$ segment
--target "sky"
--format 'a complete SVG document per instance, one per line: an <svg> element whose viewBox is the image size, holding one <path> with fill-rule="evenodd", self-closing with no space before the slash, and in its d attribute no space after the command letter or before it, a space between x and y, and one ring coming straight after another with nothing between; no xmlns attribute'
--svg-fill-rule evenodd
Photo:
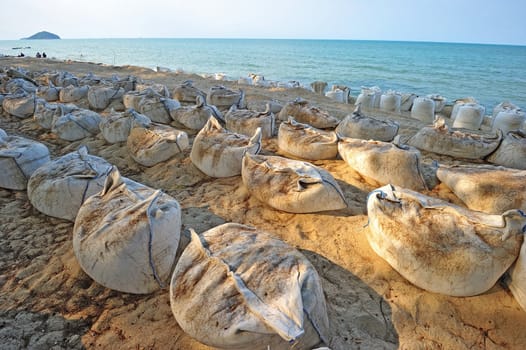
<svg viewBox="0 0 526 350"><path fill-rule="evenodd" d="M65 39L94 38L287 38L310 39L381 40L456 42L526 45L526 0L293 0L268 0L260 1L238 0L23 0L11 0L8 9L4 6L0 19L0 40L16 40L44 30L54 33Z"/></svg>

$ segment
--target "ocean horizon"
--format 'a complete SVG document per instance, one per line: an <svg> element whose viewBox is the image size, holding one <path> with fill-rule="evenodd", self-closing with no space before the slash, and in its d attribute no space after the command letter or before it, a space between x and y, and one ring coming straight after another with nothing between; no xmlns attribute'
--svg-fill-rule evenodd
<svg viewBox="0 0 526 350"><path fill-rule="evenodd" d="M473 97L486 107L486 114L490 114L493 107L502 101L510 101L525 109L526 107L526 46L514 45L413 41L346 40L340 39L214 39L194 38L185 39L153 38L107 38L100 39L20 40L0 40L0 55L17 56L21 51L27 56L35 56L36 52L45 52L49 58L92 62L114 65L134 65L155 69L161 67L199 74L224 74L228 80L236 80L251 73L263 75L267 80L282 81L297 81L306 86L317 80L325 81L330 85L337 84L350 86L352 96L358 96L362 87L378 86L384 91L392 90L420 95L439 94L451 101L466 97Z"/></svg>

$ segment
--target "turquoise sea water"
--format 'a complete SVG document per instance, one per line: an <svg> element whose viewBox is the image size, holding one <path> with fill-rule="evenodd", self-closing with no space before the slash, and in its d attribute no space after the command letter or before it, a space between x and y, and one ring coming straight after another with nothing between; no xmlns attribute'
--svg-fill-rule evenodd
<svg viewBox="0 0 526 350"><path fill-rule="evenodd" d="M379 86L383 91L391 89L403 92L412 92L420 95L439 94L451 100L471 96L487 107L487 114L491 114L491 107L507 99L526 109L526 46L515 46L447 43L328 40L223 39L63 39L59 40L20 40L0 41L0 55L16 55L21 51L32 57L38 51L45 51L49 57L122 65L135 65L153 68L160 66L196 73L225 73L229 79L235 80L250 73L265 75L265 79L283 81L295 80L307 85L314 80L322 80L332 84L343 84L351 87L353 96L357 96L361 86ZM11 49L30 46L30 49Z"/></svg>

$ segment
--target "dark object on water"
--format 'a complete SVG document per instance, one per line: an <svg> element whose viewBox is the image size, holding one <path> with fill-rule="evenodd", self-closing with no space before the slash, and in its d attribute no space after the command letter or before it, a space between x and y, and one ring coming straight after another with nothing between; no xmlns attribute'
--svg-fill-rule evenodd
<svg viewBox="0 0 526 350"><path fill-rule="evenodd" d="M26 38L22 38L21 40L25 40L42 39L59 39L61 38L57 35L56 34L45 31L41 31L31 36Z"/></svg>

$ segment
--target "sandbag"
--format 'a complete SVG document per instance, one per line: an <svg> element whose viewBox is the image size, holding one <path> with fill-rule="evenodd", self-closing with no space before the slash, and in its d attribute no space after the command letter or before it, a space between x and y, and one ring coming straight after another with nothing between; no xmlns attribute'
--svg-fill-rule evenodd
<svg viewBox="0 0 526 350"><path fill-rule="evenodd" d="M524 124L526 120L526 116L525 112L518 109L511 110L507 109L509 110L504 110L498 113L494 118L492 126L492 130L495 131L499 129L505 134L511 131L522 129Z"/></svg>
<svg viewBox="0 0 526 350"><path fill-rule="evenodd" d="M455 100L452 110L451 114L450 119L454 121L455 120L457 115L460 108L461 107L466 104L478 104L477 100L473 97L467 97Z"/></svg>
<svg viewBox="0 0 526 350"><path fill-rule="evenodd" d="M167 98L159 97L159 95L152 96L150 95L146 95L141 98L138 104L138 111L151 119L151 121L158 123L169 124L172 120L171 116L171 112L181 106L179 102L175 100Z"/></svg>
<svg viewBox="0 0 526 350"><path fill-rule="evenodd" d="M194 130L201 130L204 126L208 120L211 115L220 120L223 120L223 116L221 112L214 106L210 106L206 104L204 99L201 95L196 98L196 106L182 106L176 109L171 110L170 113L171 118L177 123L182 125L187 128Z"/></svg>
<svg viewBox="0 0 526 350"><path fill-rule="evenodd" d="M243 155L245 152L253 154L259 153L261 146L261 129L258 129L251 138L241 134L233 133L223 128L214 117L210 117L207 123L195 137L190 155L191 161L197 168L210 177L227 177L241 175L241 164Z"/></svg>
<svg viewBox="0 0 526 350"><path fill-rule="evenodd" d="M61 88L57 87L50 83L48 86L39 86L36 91L36 95L40 98L46 100L47 102L51 102L58 101Z"/></svg>
<svg viewBox="0 0 526 350"><path fill-rule="evenodd" d="M310 160L335 159L338 153L338 137L334 131L326 131L315 128L307 124L298 123L290 116L289 120L280 124L278 135L278 146L280 150L295 157Z"/></svg>
<svg viewBox="0 0 526 350"><path fill-rule="evenodd" d="M381 95L379 108L383 111L399 113L400 112L401 104L401 96L400 94L393 91L389 91L386 93Z"/></svg>
<svg viewBox="0 0 526 350"><path fill-rule="evenodd" d="M55 119L52 128L52 132L56 134L61 139L69 141L74 141L82 139L89 136L94 136L100 132L99 125L102 117L97 113L88 109L76 109Z"/></svg>
<svg viewBox="0 0 526 350"><path fill-rule="evenodd" d="M463 128L467 129L476 130L480 129L482 124L485 111L485 108L481 105L473 103L466 103L458 107L454 121L452 126L455 128Z"/></svg>
<svg viewBox="0 0 526 350"><path fill-rule="evenodd" d="M59 95L59 99L61 103L67 103L76 102L83 99L86 99L89 91L90 87L86 85L84 86L76 86L70 85L61 89Z"/></svg>
<svg viewBox="0 0 526 350"><path fill-rule="evenodd" d="M35 111L33 116L33 120L41 127L45 129L52 129L54 123L59 117L63 115L71 112L80 108L73 104L49 103L44 100L38 100Z"/></svg>
<svg viewBox="0 0 526 350"><path fill-rule="evenodd" d="M16 94L22 91L29 94L34 94L37 90L37 86L34 81L30 81L32 80L26 76L23 78L15 78L11 79L5 83L5 91L12 94Z"/></svg>
<svg viewBox="0 0 526 350"><path fill-rule="evenodd" d="M240 108L246 108L245 99L245 94L242 90L236 91L231 90L223 86L215 86L210 88L207 98L208 103L215 106L220 109L229 109L233 104Z"/></svg>
<svg viewBox="0 0 526 350"><path fill-rule="evenodd" d="M141 127L148 128L152 121L146 116L137 112L133 109L129 109L125 112L114 112L107 117L102 118L99 127L102 134L105 140L110 143L114 143L127 141L130 131L135 127Z"/></svg>
<svg viewBox="0 0 526 350"><path fill-rule="evenodd" d="M174 265L180 237L181 223L181 209L179 203L172 197L164 193L120 176L115 166L108 177L101 191L88 198L80 208L73 229L73 250L81 268L98 283L108 288L127 293L143 294L150 293L167 286Z"/></svg>
<svg viewBox="0 0 526 350"><path fill-rule="evenodd" d="M102 110L108 107L112 102L117 101L121 101L124 94L124 89L105 86L101 86L99 87L92 87L88 92L87 97L89 104L90 108L96 110Z"/></svg>
<svg viewBox="0 0 526 350"><path fill-rule="evenodd" d="M524 180L526 177L526 171L490 165L467 165L445 166L441 165L437 170L437 178L448 187L470 209L480 211L491 214L501 214L510 209L521 209L526 211L526 183Z"/></svg>
<svg viewBox="0 0 526 350"><path fill-rule="evenodd" d="M434 101L435 109L435 113L441 113L446 104L447 100L446 98L440 95L436 94L431 94L426 96L429 98L433 100Z"/></svg>
<svg viewBox="0 0 526 350"><path fill-rule="evenodd" d="M457 158L472 159L483 159L490 154L495 151L500 144L502 139L502 132L498 131L496 135L478 134L459 131L450 131L443 118L438 118L432 127L425 127L421 129L406 142L408 144L421 150L449 156Z"/></svg>
<svg viewBox="0 0 526 350"><path fill-rule="evenodd" d="M513 110L520 109L518 106L509 101L504 101L495 106L492 113L492 117L494 118L502 111Z"/></svg>
<svg viewBox="0 0 526 350"><path fill-rule="evenodd" d="M320 344L328 344L328 318L320 278L311 263L297 250L267 233L248 226L232 223L227 223L211 229L199 235L192 230L190 243L184 251L177 264L170 284L170 300L172 311L180 327L192 337L207 345L223 349L250 349L259 350L312 349Z"/></svg>
<svg viewBox="0 0 526 350"><path fill-rule="evenodd" d="M133 109L138 111L140 102L143 97L148 97L152 98L155 97L162 98L163 96L159 94L152 89L148 88L140 91L130 91L126 92L123 96L123 104L126 109Z"/></svg>
<svg viewBox="0 0 526 350"><path fill-rule="evenodd" d="M346 116L338 125L335 130L339 137L344 137L368 140L375 140L388 142L392 141L397 134L399 129L399 125L397 122L389 120L384 121L366 116L361 111L361 106L359 103L351 115Z"/></svg>
<svg viewBox="0 0 526 350"><path fill-rule="evenodd" d="M412 108L411 109L411 117L419 120L423 122L427 122L431 123L435 118L435 104L433 100L429 98L423 97L418 97L414 99Z"/></svg>
<svg viewBox="0 0 526 350"><path fill-rule="evenodd" d="M26 138L15 136L9 136L0 128L0 187L15 190L25 190L27 186L28 180L37 168L50 161L50 156L48 148L43 144Z"/></svg>
<svg viewBox="0 0 526 350"><path fill-rule="evenodd" d="M509 131L504 137L496 150L486 158L487 162L511 168L526 170L526 133L520 130Z"/></svg>
<svg viewBox="0 0 526 350"><path fill-rule="evenodd" d="M426 196L416 192L391 185L387 185L369 193L367 204L369 222L366 236L372 249L406 279L415 285L429 291L454 296L471 296L483 293L490 289L518 257L526 222L526 217L521 210L511 210L499 215L492 215L470 210L433 197Z"/></svg>
<svg viewBox="0 0 526 350"><path fill-rule="evenodd" d="M286 122L291 115L297 122L307 124L320 129L333 128L337 126L340 120L328 114L328 112L322 111L316 107L312 106L309 106L309 102L299 98L291 102L287 103L281 110L278 115L278 119Z"/></svg>
<svg viewBox="0 0 526 350"><path fill-rule="evenodd" d="M418 96L412 93L403 93L401 94L401 98L400 111L402 111L407 112L411 110L414 100Z"/></svg>
<svg viewBox="0 0 526 350"><path fill-rule="evenodd" d="M169 126L152 123L146 127L142 127L138 126L131 129L130 133L127 139L127 148L132 158L139 164L149 167L161 162L165 161L182 152L189 147L188 135L184 132Z"/></svg>
<svg viewBox="0 0 526 350"><path fill-rule="evenodd" d="M88 197L102 190L107 175L111 169L111 164L99 157L88 154L86 147L81 147L78 151L72 152L51 161L38 168L30 177L27 188L29 201L36 209L46 215L64 219L74 221L80 207Z"/></svg>
<svg viewBox="0 0 526 350"><path fill-rule="evenodd" d="M25 92L20 93L7 95L3 98L2 104L3 110L9 114L19 118L24 119L30 117L34 114L36 105L38 100L34 94L29 94Z"/></svg>
<svg viewBox="0 0 526 350"><path fill-rule="evenodd" d="M523 242L519 255L519 256L507 273L507 275L504 281L506 283L515 299L524 311L526 311L526 243Z"/></svg>
<svg viewBox="0 0 526 350"><path fill-rule="evenodd" d="M275 121L275 116L270 110L270 104L267 103L265 112L258 112L247 109L238 109L234 104L225 115L226 127L230 131L248 136L252 136L259 127L261 131L263 139L271 139L274 133Z"/></svg>
<svg viewBox="0 0 526 350"><path fill-rule="evenodd" d="M175 87L171 97L183 103L195 103L198 96L202 98L206 102L206 93L197 88L193 86L193 82L190 80L186 80L181 84Z"/></svg>
<svg viewBox="0 0 526 350"><path fill-rule="evenodd" d="M250 193L259 200L278 210L294 213L308 213L344 209L347 205L344 195L338 184L329 172L306 162L275 156L252 155L247 153L243 159L241 175L243 182Z"/></svg>

